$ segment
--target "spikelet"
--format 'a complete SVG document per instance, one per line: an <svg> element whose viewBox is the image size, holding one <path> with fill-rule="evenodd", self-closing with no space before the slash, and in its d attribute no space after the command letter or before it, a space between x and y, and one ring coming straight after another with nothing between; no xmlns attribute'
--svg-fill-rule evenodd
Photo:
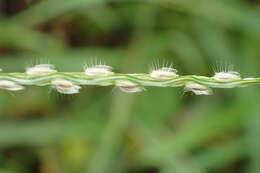
<svg viewBox="0 0 260 173"><path fill-rule="evenodd" d="M144 87L143 87L136 83L130 81L124 80L119 80L121 81L116 81L116 86L122 91L128 93L134 93L144 91Z"/></svg>
<svg viewBox="0 0 260 173"><path fill-rule="evenodd" d="M150 72L150 76L155 79L161 79L159 80L170 79L175 78L179 76L177 73L177 70L173 68L169 67L164 67L157 69L153 70Z"/></svg>
<svg viewBox="0 0 260 173"><path fill-rule="evenodd" d="M214 76L213 75L214 80L223 82L227 82L236 80L240 80L241 78L239 73L234 71L230 71L226 72L216 72Z"/></svg>
<svg viewBox="0 0 260 173"><path fill-rule="evenodd" d="M190 91L197 95L212 95L213 93L212 89L207 87L207 86L202 85L194 82L187 82L185 85L184 92L188 92Z"/></svg>
<svg viewBox="0 0 260 173"><path fill-rule="evenodd" d="M89 66L85 66L84 70L86 75L94 77L101 77L110 75L115 74L112 71L112 67L111 67L107 65L103 65L99 64L99 65L90 66L89 68Z"/></svg>
<svg viewBox="0 0 260 173"><path fill-rule="evenodd" d="M54 69L56 68L52 65L50 64L38 64L40 65L36 65L32 67L27 68L26 70L26 74L31 75L44 75L57 72L58 71Z"/></svg>
<svg viewBox="0 0 260 173"><path fill-rule="evenodd" d="M12 81L4 80L0 80L0 89L2 89L12 91L16 91L23 90L24 88L23 86L19 85Z"/></svg>
<svg viewBox="0 0 260 173"><path fill-rule="evenodd" d="M67 80L61 79L56 79L52 81L51 80L52 87L56 89L59 92L63 94L75 94L79 93L79 89L81 88L80 86L76 85L71 82Z"/></svg>

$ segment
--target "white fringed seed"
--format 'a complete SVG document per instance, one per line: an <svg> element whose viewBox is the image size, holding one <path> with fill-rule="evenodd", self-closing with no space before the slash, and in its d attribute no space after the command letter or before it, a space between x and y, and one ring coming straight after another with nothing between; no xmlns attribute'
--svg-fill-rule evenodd
<svg viewBox="0 0 260 173"><path fill-rule="evenodd" d="M116 82L116 86L122 91L128 93L134 93L144 91L144 87L143 87L136 83L129 81L125 80L121 80Z"/></svg>
<svg viewBox="0 0 260 173"><path fill-rule="evenodd" d="M56 79L52 81L51 80L52 87L56 89L59 92L63 94L75 94L79 93L79 89L81 88L80 86L76 85L71 82L67 80L61 79Z"/></svg>
<svg viewBox="0 0 260 173"><path fill-rule="evenodd" d="M184 92L188 92L190 91L197 95L212 95L213 93L212 89L207 87L207 86L202 85L197 83L191 82L187 82L185 85Z"/></svg>
<svg viewBox="0 0 260 173"><path fill-rule="evenodd" d="M19 85L12 81L4 80L0 80L0 89L3 89L11 91L16 91L23 90L24 88L23 86Z"/></svg>
<svg viewBox="0 0 260 173"><path fill-rule="evenodd" d="M215 73L215 75L213 77L215 80L223 82L227 82L236 80L240 80L241 78L240 74L238 72L232 71L228 71L230 72L219 72Z"/></svg>
<svg viewBox="0 0 260 173"><path fill-rule="evenodd" d="M177 73L177 70L173 68L165 67L151 71L150 75L152 78L159 79L168 79L175 78L179 76Z"/></svg>
<svg viewBox="0 0 260 173"><path fill-rule="evenodd" d="M36 65L32 67L27 68L26 70L26 74L31 75L44 75L54 73L58 71L54 69L56 68L53 65L49 64L38 64L40 65Z"/></svg>
<svg viewBox="0 0 260 173"><path fill-rule="evenodd" d="M95 77L99 77L106 76L114 74L114 72L112 72L112 67L105 65L97 65L93 66L90 67L86 66L85 66L84 70L86 75Z"/></svg>

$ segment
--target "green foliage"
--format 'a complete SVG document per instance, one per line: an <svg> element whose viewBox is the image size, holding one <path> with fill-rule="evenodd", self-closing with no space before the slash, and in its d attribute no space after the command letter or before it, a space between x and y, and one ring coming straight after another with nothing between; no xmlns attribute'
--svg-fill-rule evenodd
<svg viewBox="0 0 260 173"><path fill-rule="evenodd" d="M223 173L260 173L259 102L259 86L230 89L216 89L214 95L207 97L184 93L177 88L161 88L147 87L146 91L134 95L122 93L112 87L88 86L81 90L80 94L73 96L60 95L46 87L36 87L32 86L23 92L15 94L4 91L0 91L0 173L27 173L31 172L52 173L60 172L121 173L155 173L204 173L208 172ZM216 62L230 62L245 77L259 77L260 13L259 2L250 0L178 0L148 0L140 1L118 0L17 0L12 1L0 0L0 67L5 72L24 72L25 67L42 63L53 63L59 71L72 72L80 71L86 63L90 63L94 57L114 67L116 73L146 73L153 63L173 62L175 68L179 70L179 74L213 76L215 67L225 68Z"/></svg>

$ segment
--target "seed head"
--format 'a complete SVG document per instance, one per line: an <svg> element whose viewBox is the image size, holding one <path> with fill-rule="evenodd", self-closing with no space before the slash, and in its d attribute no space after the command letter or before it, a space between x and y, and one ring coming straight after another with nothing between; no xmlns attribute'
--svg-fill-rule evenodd
<svg viewBox="0 0 260 173"><path fill-rule="evenodd" d="M63 94L74 94L79 93L79 89L81 88L80 86L76 85L71 82L67 80L61 79L56 79L51 82L53 88L54 88L59 92Z"/></svg>
<svg viewBox="0 0 260 173"><path fill-rule="evenodd" d="M52 65L50 64L38 64L40 65L36 65L32 67L27 68L26 70L26 74L31 75L44 75L57 72L58 71L54 69L56 68Z"/></svg>
<svg viewBox="0 0 260 173"><path fill-rule="evenodd" d="M116 86L119 87L120 90L127 93L133 93L140 92L144 90L144 88L138 84L130 81L125 80L121 80L116 82Z"/></svg>
<svg viewBox="0 0 260 173"><path fill-rule="evenodd" d="M23 86L19 85L12 81L4 80L0 80L0 88L3 89L11 91L16 91L23 90L24 88Z"/></svg>
<svg viewBox="0 0 260 173"><path fill-rule="evenodd" d="M150 75L152 78L159 79L169 79L178 77L179 75L177 74L177 70L173 68L167 67L162 67L162 68L154 70L150 73Z"/></svg>
<svg viewBox="0 0 260 173"><path fill-rule="evenodd" d="M202 85L197 83L191 82L187 82L185 85L184 92L188 92L190 91L197 95L212 95L213 93L212 89L207 87L207 86Z"/></svg>
<svg viewBox="0 0 260 173"><path fill-rule="evenodd" d="M84 71L85 69L85 74L89 76L93 76L98 77L106 76L114 74L112 71L112 67L105 65L103 65L99 64L101 65L90 66L92 67L85 66Z"/></svg>
<svg viewBox="0 0 260 173"><path fill-rule="evenodd" d="M240 80L241 78L239 73L234 71L231 71L227 72L219 72L215 73L215 75L213 77L215 80L225 82L237 80Z"/></svg>

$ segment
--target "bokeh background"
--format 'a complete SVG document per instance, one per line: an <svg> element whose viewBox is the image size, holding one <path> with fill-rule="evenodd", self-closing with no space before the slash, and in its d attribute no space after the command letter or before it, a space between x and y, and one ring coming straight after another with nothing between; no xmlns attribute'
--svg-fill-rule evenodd
<svg viewBox="0 0 260 173"><path fill-rule="evenodd" d="M20 93L0 92L0 173L148 173L260 173L260 108L259 104L260 92L259 86L231 89L216 89L213 96L197 96L183 92L182 88L160 88L148 87L146 91L138 94L125 94L111 87L86 86L78 95L70 96L61 95L47 87L30 87ZM50 63L55 65L59 71L82 71L85 63L89 63L94 57L114 67L114 71L127 73L148 72L154 62L172 62L181 74L210 75L214 74L214 69L231 65L245 77L253 77L260 76L260 8L258 0L90 0L0 0L0 66L6 72L23 72L27 66L42 63Z"/></svg>

